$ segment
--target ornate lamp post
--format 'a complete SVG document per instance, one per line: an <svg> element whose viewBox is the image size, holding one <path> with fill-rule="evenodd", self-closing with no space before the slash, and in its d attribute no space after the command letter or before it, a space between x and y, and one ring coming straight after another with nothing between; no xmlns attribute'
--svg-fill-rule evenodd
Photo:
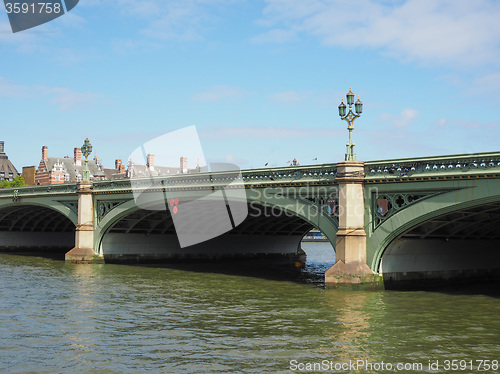
<svg viewBox="0 0 500 374"><path fill-rule="evenodd" d="M88 168L88 157L92 151L92 146L87 136L81 148L82 153L85 157L83 170L82 181L77 184L78 204L78 223L75 232L75 247L64 255L67 262L80 263L103 263L103 256L98 253L94 248L94 220L93 197L93 188L90 179L90 172Z"/></svg>
<svg viewBox="0 0 500 374"><path fill-rule="evenodd" d="M83 181L90 181L90 172L88 168L88 157L92 152L92 146L88 138L89 137L87 137L84 142L84 143L81 148L82 153L85 157L84 164L83 177Z"/></svg>
<svg viewBox="0 0 500 374"><path fill-rule="evenodd" d="M353 123L355 119L359 118L362 112L362 103L359 99L354 103L354 95L350 89L346 96L349 107L349 111L346 115L346 106L343 102L338 106L339 110L339 114L342 120L348 122L349 137L349 141L346 146L347 146L347 152L345 156L345 161L356 161L356 156L354 152L354 145L352 138L352 132L354 129ZM356 115L352 111L352 105L354 104Z"/></svg>

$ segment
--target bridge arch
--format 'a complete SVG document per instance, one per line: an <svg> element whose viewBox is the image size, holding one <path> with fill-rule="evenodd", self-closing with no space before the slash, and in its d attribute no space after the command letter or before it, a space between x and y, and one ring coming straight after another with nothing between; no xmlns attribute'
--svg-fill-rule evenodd
<svg viewBox="0 0 500 374"><path fill-rule="evenodd" d="M280 254L280 243L284 246L283 252L296 254L300 246L301 239L311 228L315 227L322 231L329 240L334 244L337 230L335 221L312 202L306 199L300 199L281 196L270 196L266 198L250 195L248 198L249 214L245 221L229 232L211 240L209 244L213 246L233 248L237 247L242 249L231 253L218 253L231 256L239 254L246 256L244 248L248 248L253 242L257 246L262 246L268 254ZM139 245L140 240L155 240L143 238L154 233L164 235L164 243L175 249L174 258L181 253L175 234L172 220L168 211L148 211L142 210L135 204L134 200L129 200L116 206L100 220L97 226L95 241L95 246L107 261L112 260L113 252L125 253L120 260L127 260L125 245L131 248L128 252L133 260L139 259L133 254L132 245ZM196 254L207 253L214 253L201 243L187 248L195 249ZM150 253L158 253L158 242ZM120 230L127 233L126 237L118 235ZM121 246L119 251L111 248L116 245ZM123 223L128 220L133 221L129 224ZM252 219L253 214L259 219ZM163 199L156 203L164 203ZM150 219L149 225L145 224Z"/></svg>
<svg viewBox="0 0 500 374"><path fill-rule="evenodd" d="M15 202L11 199L0 199L0 210L6 208L14 206L30 206L46 208L50 209L61 214L69 219L73 223L75 227L78 223L77 202L72 200L64 201L60 201L53 199L45 199L22 197L19 201Z"/></svg>
<svg viewBox="0 0 500 374"><path fill-rule="evenodd" d="M65 252L69 250L74 246L75 238L75 228L77 220L77 213L68 205L55 201L44 201L41 203L35 199L30 199L24 198L20 201L16 202L8 200L4 200L0 201L0 249L17 251L22 250L60 250ZM22 235L18 234L22 231Z"/></svg>
<svg viewBox="0 0 500 374"><path fill-rule="evenodd" d="M401 279L402 275L410 277L453 277L462 276L465 272L500 268L500 252L493 249L500 246L499 230L500 226L500 182L496 180L483 180L483 181L457 186L453 189L440 193L414 204L391 216L372 232L367 239L368 257L372 270ZM486 235L481 230L488 229L490 234Z"/></svg>

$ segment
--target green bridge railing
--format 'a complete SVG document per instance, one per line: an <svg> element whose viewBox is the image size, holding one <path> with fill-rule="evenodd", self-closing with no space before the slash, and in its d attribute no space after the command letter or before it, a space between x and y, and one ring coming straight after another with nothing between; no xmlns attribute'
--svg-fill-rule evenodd
<svg viewBox="0 0 500 374"><path fill-rule="evenodd" d="M459 176L465 174L500 174L500 152L481 153L386 160L370 161L365 163L365 179L369 181L418 177L437 175L452 175ZM252 186L261 187L299 182L304 183L334 183L337 175L337 165L333 164L309 165L304 166L296 165L282 167L241 170L241 180L247 188ZM205 173L177 174L153 177L153 186L158 187L166 187L222 186L239 176L240 171L224 171ZM48 195L67 195L76 194L77 188L77 183L65 183L54 185L31 186L0 189L0 198L9 198ZM151 184L151 178L130 178L112 180L94 181L93 189L97 192L112 190L130 191L133 186L146 186Z"/></svg>
<svg viewBox="0 0 500 374"><path fill-rule="evenodd" d="M491 152L487 153L465 154L457 155L428 157L373 161L365 163L365 179L396 178L418 176L443 175L455 175L459 176L465 173L480 174L500 173L500 152Z"/></svg>

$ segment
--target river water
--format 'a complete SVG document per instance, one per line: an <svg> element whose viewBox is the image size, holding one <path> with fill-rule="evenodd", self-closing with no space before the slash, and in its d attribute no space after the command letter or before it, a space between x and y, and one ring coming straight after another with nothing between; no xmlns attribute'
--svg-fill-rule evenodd
<svg viewBox="0 0 500 374"><path fill-rule="evenodd" d="M183 267L67 264L59 259L0 254L0 373L279 373L302 372L371 373L400 372L499 373L500 345L500 297L490 292L426 292L356 291L324 289L321 276L333 262L333 250L325 243L303 243L309 259L306 268L295 272L282 272L271 269L241 269L233 265L224 269L209 264Z"/></svg>

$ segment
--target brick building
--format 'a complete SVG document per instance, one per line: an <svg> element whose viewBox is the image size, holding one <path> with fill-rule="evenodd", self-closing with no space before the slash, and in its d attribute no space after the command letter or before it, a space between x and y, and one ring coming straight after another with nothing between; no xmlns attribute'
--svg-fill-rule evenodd
<svg viewBox="0 0 500 374"><path fill-rule="evenodd" d="M145 165L137 164L132 161L129 161L126 169L121 159L115 159L115 168L104 168L97 157L88 161L88 165L91 180L107 180L137 177L144 177L164 175L171 175L198 172L200 171L200 167L193 169L188 168L186 157L181 157L179 167L159 166L154 164L155 158L153 154L147 154L147 161ZM34 181L37 185L57 184L82 181L84 163L81 148L75 147L73 158L67 157L48 157L48 146L42 146L42 158L38 167L35 172Z"/></svg>
<svg viewBox="0 0 500 374"><path fill-rule="evenodd" d="M42 158L35 174L35 184L45 185L48 184L59 184L67 182L77 182L82 180L84 163L82 156L81 148L74 148L74 157L48 157L48 146L42 146ZM97 157L93 160L89 160L88 165L91 180L100 180L105 178L105 174L102 169L102 165L99 165Z"/></svg>

